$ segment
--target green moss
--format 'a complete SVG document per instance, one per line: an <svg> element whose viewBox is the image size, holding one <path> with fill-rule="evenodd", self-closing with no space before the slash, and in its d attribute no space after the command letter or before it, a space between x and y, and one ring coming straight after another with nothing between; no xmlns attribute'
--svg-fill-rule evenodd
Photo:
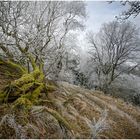
<svg viewBox="0 0 140 140"><path fill-rule="evenodd" d="M5 64L10 66L10 69L13 68L19 69L22 73L22 75L19 79L15 80L5 87L0 96L1 99L0 100L13 101L14 101L14 105L15 106L17 107L26 106L27 103L27 109L29 105L30 107L30 103L35 104L39 103L38 102L39 96L40 96L42 92L46 92L47 91L46 88L44 81L44 77L45 77L42 71L42 69L38 69L40 68L35 64L33 57L29 55L29 57L31 61L33 67L33 71L31 73L27 73L26 71L27 70L23 68L20 65L10 61L4 61ZM10 75L9 71L7 74ZM13 100L17 100L15 101Z"/></svg>
<svg viewBox="0 0 140 140"><path fill-rule="evenodd" d="M39 76L41 72L40 71L38 67L31 73L31 74L36 80Z"/></svg>
<svg viewBox="0 0 140 140"><path fill-rule="evenodd" d="M40 83L35 83L33 84L37 86L32 92L30 89L28 93L27 91L27 93L22 95L21 98L26 98L32 102L34 104L38 104L39 103L39 99L38 99L41 94L41 93L44 89L44 84Z"/></svg>
<svg viewBox="0 0 140 140"><path fill-rule="evenodd" d="M44 88L44 84L41 83L33 92L32 95L32 102L36 102L41 92Z"/></svg>
<svg viewBox="0 0 140 140"><path fill-rule="evenodd" d="M44 75L42 71L37 67L31 74L36 80L38 82L43 82L44 80Z"/></svg>
<svg viewBox="0 0 140 140"><path fill-rule="evenodd" d="M37 67L37 66L32 55L30 54L27 55L27 56L30 60L31 65L32 65L34 71Z"/></svg>
<svg viewBox="0 0 140 140"><path fill-rule="evenodd" d="M28 92L25 94L21 95L21 98L25 98L31 101L32 99L32 94L30 90L29 92Z"/></svg>
<svg viewBox="0 0 140 140"><path fill-rule="evenodd" d="M13 96L15 98L23 97L28 99L33 103L37 103L38 101L39 96L40 96L42 91L46 88L44 83L42 82L44 81L39 82L33 77L36 76L37 76L38 72L33 73L36 75L30 74L25 74L20 78L16 80L9 85L4 89L3 94L5 91L6 95L5 100L7 101L9 97L11 98Z"/></svg>
<svg viewBox="0 0 140 140"><path fill-rule="evenodd" d="M33 82L35 81L34 77L30 74L25 74L20 78L18 79L13 82L13 85L20 86L21 86L28 83Z"/></svg>
<svg viewBox="0 0 140 140"><path fill-rule="evenodd" d="M6 61L7 66L8 65L14 69L18 69L20 73L21 72L23 74L27 73L27 70L23 67L22 66L11 61Z"/></svg>
<svg viewBox="0 0 140 140"><path fill-rule="evenodd" d="M30 109L31 109L32 105L31 101L30 100L26 98L21 97L19 98L14 102L13 107L13 108L20 109L27 111Z"/></svg>
<svg viewBox="0 0 140 140"><path fill-rule="evenodd" d="M24 84L21 88L22 92L25 93L30 90L31 90L31 86L32 88L35 83L34 82L30 82L32 83Z"/></svg>
<svg viewBox="0 0 140 140"><path fill-rule="evenodd" d="M45 76L43 76L45 75L41 72L37 80L37 81L41 82L39 81L44 81Z"/></svg>

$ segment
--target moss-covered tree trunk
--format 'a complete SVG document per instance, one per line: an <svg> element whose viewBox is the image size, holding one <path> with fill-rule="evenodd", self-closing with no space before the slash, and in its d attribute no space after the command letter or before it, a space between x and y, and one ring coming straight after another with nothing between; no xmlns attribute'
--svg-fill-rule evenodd
<svg viewBox="0 0 140 140"><path fill-rule="evenodd" d="M17 75L20 75L18 79L14 80L9 84L5 87L3 89L0 93L0 96L1 102L15 102L15 105L24 104L24 102L28 102L28 104L33 104L37 103L38 99L42 92L45 93L46 93L46 87L44 77L45 79L44 74L42 70L42 64L39 65L41 66L37 66L32 56L30 55L28 55L28 57L30 60L30 61L32 68L32 72L29 73L27 69L24 67L16 63L11 61L1 60L0 61L0 65L4 65L13 69L17 72ZM12 77L12 73L9 72L9 73Z"/></svg>

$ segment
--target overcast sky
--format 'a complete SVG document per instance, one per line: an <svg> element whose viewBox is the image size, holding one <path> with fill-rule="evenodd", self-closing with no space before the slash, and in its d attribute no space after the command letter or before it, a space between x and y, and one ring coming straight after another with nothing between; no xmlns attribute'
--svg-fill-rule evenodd
<svg viewBox="0 0 140 140"><path fill-rule="evenodd" d="M121 6L120 2L118 1L114 2L111 4L110 4L106 1L86 1L87 5L87 14L88 16L86 22L85 21L86 28L84 32L84 33L80 33L79 39L80 41L81 47L82 45L84 50L86 46L85 42L85 32L92 30L92 31L96 33L97 32L98 32L102 24L106 22L112 21L116 19L115 16L117 16L123 11L128 9L128 6ZM128 19L131 21L139 27L140 27L140 13L136 18L131 17L131 18Z"/></svg>
<svg viewBox="0 0 140 140"><path fill-rule="evenodd" d="M114 2L111 4L107 3L109 2L103 1L88 1L87 4L87 11L88 17L86 23L86 25L87 29L85 30L91 30L91 29L95 32L99 31L100 28L103 23L115 20L115 16L118 16L122 11L127 10L128 7L122 6L121 5L119 1ZM131 18L128 20L130 20L139 26L140 22L140 15L139 15L135 18Z"/></svg>

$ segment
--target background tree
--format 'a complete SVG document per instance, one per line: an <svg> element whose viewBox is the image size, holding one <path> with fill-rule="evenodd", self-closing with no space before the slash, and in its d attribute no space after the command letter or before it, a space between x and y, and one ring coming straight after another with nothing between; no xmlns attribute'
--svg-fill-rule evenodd
<svg viewBox="0 0 140 140"><path fill-rule="evenodd" d="M108 88L117 77L125 71L121 69L122 64L123 65L131 59L131 55L136 51L139 46L138 31L136 27L131 23L130 22L126 22L120 23L116 21L114 21L107 24L104 24L101 29L99 33L95 36L91 33L88 34L88 39L91 46L91 50L90 53L91 57L90 64L91 62L94 66L95 64L95 71L97 75L99 83L99 87L103 90L106 91ZM130 69L128 70L127 68L128 72Z"/></svg>
<svg viewBox="0 0 140 140"><path fill-rule="evenodd" d="M63 2L58 1L54 2L50 1L36 2L23 2L1 1L0 4L0 45L1 65L10 65L21 72L19 79L10 84L7 88L6 92L2 92L3 96L7 98L7 99L11 96L13 91L8 89L13 87L15 95L14 100L21 96L23 92L28 96L31 96L30 100L34 98L36 99L40 96L41 92L46 92L46 86L44 81L45 75L44 65L48 64L50 68L52 64L57 63L59 68L61 65L61 60L63 56L64 41L69 31L75 29L83 27L81 20L86 17L85 8L85 4L82 2ZM34 89L31 94L28 93L30 89ZM23 98L26 98L25 94Z"/></svg>

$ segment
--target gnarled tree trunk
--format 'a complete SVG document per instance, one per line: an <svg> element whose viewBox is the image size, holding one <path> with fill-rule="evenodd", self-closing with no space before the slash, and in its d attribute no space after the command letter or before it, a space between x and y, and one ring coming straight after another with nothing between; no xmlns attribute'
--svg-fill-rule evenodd
<svg viewBox="0 0 140 140"><path fill-rule="evenodd" d="M24 100L22 100L26 98L32 104L37 102L38 98L41 94L42 92L46 93L46 87L44 79L44 75L42 69L42 67L37 66L32 56L30 55L28 55L31 64L33 69L32 72L29 73L28 70L19 64L16 63L9 60L0 60L0 65L4 65L10 68L15 70L19 76L19 78L15 80L14 80L4 88L3 89L0 94L1 98L1 102L13 102L17 100L20 100L20 103L25 101ZM10 73L8 74L12 76L12 73L8 72ZM6 74L5 72L4 74Z"/></svg>

